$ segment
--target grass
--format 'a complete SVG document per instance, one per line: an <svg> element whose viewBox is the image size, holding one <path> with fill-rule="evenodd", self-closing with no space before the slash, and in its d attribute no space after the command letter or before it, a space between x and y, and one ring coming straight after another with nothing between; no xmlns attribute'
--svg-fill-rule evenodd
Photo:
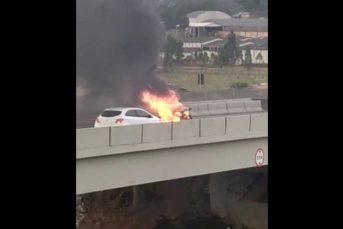
<svg viewBox="0 0 343 229"><path fill-rule="evenodd" d="M200 90L207 91L223 89L228 89L232 83L236 82L247 83L251 86L253 83L252 76L256 77L254 84L268 83L268 68L254 68L248 73L246 69L242 67L226 68L221 69L219 68L209 68L201 70L205 76L204 85L201 86L201 90L197 83L197 75L201 68L190 68L184 67L182 68L176 68L171 72L165 72L162 70L158 70L158 76L162 79L168 83L176 84L184 88L189 90L194 91Z"/></svg>

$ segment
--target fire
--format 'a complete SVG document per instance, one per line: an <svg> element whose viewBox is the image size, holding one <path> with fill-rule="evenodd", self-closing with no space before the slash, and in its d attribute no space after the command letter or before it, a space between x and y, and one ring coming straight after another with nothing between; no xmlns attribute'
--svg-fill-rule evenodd
<svg viewBox="0 0 343 229"><path fill-rule="evenodd" d="M157 113L161 119L161 122L177 122L181 120L181 118L188 118L189 116L189 112L187 111L183 112L179 110L184 106L179 101L177 94L173 90L169 89L169 93L168 95L164 97L160 97L151 93L151 92L147 91L143 91L142 94L142 102L143 102L148 105L151 109Z"/></svg>

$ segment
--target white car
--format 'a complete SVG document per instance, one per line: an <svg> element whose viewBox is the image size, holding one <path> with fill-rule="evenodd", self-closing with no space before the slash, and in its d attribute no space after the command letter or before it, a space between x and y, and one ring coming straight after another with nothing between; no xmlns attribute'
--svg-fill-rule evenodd
<svg viewBox="0 0 343 229"><path fill-rule="evenodd" d="M106 127L113 126L130 125L134 125L148 123L159 123L160 119L145 110L144 110L140 108L131 107L133 108L127 107L123 107L119 108L108 108L103 111L97 118L95 122L94 127Z"/></svg>

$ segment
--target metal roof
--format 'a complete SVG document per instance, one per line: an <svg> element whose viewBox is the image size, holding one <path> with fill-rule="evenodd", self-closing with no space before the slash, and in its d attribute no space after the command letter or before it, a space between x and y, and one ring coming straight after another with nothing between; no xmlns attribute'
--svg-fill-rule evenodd
<svg viewBox="0 0 343 229"><path fill-rule="evenodd" d="M227 41L228 40L223 40L219 41L216 41L202 45L204 47L224 47L224 46Z"/></svg>
<svg viewBox="0 0 343 229"><path fill-rule="evenodd" d="M186 47L188 48L183 48L184 52L186 53L195 51L199 51L201 48L194 48Z"/></svg>
<svg viewBox="0 0 343 229"><path fill-rule="evenodd" d="M193 12L192 12L188 14L187 15L188 18L194 18L207 11L195 11Z"/></svg>
<svg viewBox="0 0 343 229"><path fill-rule="evenodd" d="M249 38L243 37L237 37L237 43L241 49L245 49L248 46L250 46L251 49L262 50L268 50L268 37Z"/></svg>
<svg viewBox="0 0 343 229"><path fill-rule="evenodd" d="M189 27L207 27L213 24L214 23L208 22L190 22L189 25Z"/></svg>
<svg viewBox="0 0 343 229"><path fill-rule="evenodd" d="M220 39L216 37L184 37L178 36L180 37L173 37L176 39L183 42L184 43L200 43L207 42L213 40Z"/></svg>
<svg viewBox="0 0 343 229"><path fill-rule="evenodd" d="M211 16L217 18L227 18L227 17L231 18L232 17L228 14L224 12L216 10L211 10L207 11L195 11L188 14L187 15L188 18L195 18L201 15L202 14L209 13L208 16L211 17ZM226 15L225 16L225 17L222 16Z"/></svg>
<svg viewBox="0 0 343 229"><path fill-rule="evenodd" d="M211 22L218 25L225 26L232 26L253 27L257 26L259 27L268 26L268 19L243 19L232 18L228 19L217 19L207 20L203 22Z"/></svg>
<svg viewBox="0 0 343 229"><path fill-rule="evenodd" d="M267 50L268 48L268 37L249 38L240 36L236 36L236 41L238 46L242 49L244 49L249 45L251 49L262 50ZM216 41L206 44L202 45L202 47L224 47L224 46L227 41L228 40L223 40L221 41Z"/></svg>

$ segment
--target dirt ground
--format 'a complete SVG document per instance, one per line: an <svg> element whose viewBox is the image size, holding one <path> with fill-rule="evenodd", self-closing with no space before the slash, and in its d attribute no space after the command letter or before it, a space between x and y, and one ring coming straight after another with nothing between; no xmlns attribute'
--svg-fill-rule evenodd
<svg viewBox="0 0 343 229"><path fill-rule="evenodd" d="M185 213L189 213L194 216L198 216L205 215L210 212L209 183L209 175L201 176L174 180L144 185L145 195L145 203L140 207L133 207L132 204L133 195L131 187L87 194L82 196L82 204L77 205L77 209L82 208L82 213L76 215L80 222L76 229L153 229L162 215L170 219L176 218ZM250 169L249 171L228 174L229 184L227 191L227 196L228 200L239 201L244 201L242 206L238 206L239 212L238 218L242 218L248 224L255 225L252 220L255 220L255 210L246 207L244 204L249 202L268 203L268 174L261 169L257 170ZM237 225L233 228L240 229L240 223L234 222L230 222ZM77 198L77 202L80 202L80 198Z"/></svg>
<svg viewBox="0 0 343 229"><path fill-rule="evenodd" d="M85 211L84 217L77 229L152 229L161 215L168 217L175 217L185 212L209 212L209 201L204 201L206 195L203 191L208 183L208 176L184 179L158 183L146 188L145 198L147 203L141 207L134 207L131 205L132 201L132 195L128 194L125 204L127 206L117 209L114 198L115 190L100 192L89 194L83 196Z"/></svg>

